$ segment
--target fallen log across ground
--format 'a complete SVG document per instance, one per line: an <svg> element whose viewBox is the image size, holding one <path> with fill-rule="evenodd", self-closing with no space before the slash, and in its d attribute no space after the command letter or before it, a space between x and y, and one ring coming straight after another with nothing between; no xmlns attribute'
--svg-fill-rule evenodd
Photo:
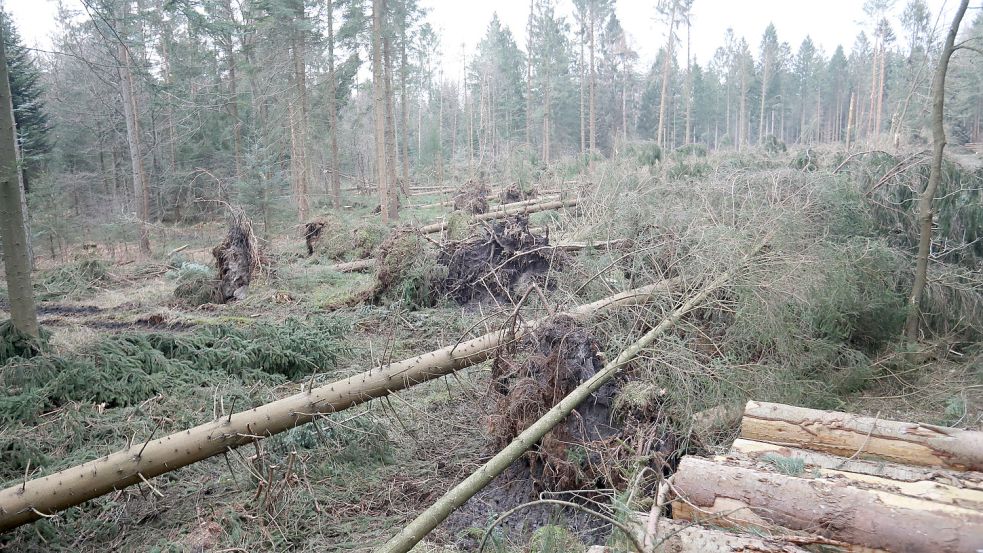
<svg viewBox="0 0 983 553"><path fill-rule="evenodd" d="M441 377L492 358L499 347L531 331L546 319L540 319L527 324L491 333L395 363L379 367L245 411L224 416L199 426L156 439L136 440L127 448L98 459L42 477L22 482L0 491L0 533L103 495L309 422L324 414L334 413L411 386ZM643 304L676 290L681 284L680 279L671 279L615 295L571 309L564 314L579 320L618 307Z"/></svg>
<svg viewBox="0 0 983 553"><path fill-rule="evenodd" d="M848 551L977 551L983 548L983 512L971 508L905 495L892 486L866 481L853 481L806 472L791 475L777 468L770 470L759 463L750 465L731 458L704 459L696 457L684 457L672 478L673 499L672 513L675 520L705 521L710 525L739 528L783 536L800 532L849 544Z"/></svg>
<svg viewBox="0 0 983 553"><path fill-rule="evenodd" d="M694 309L725 284L738 272L743 271L748 261L764 247L762 242L745 256L739 267L722 274L691 295L658 324L625 349L612 361L608 363L593 376L579 385L551 408L548 412L520 433L505 447L456 486L449 490L427 509L378 549L376 553L407 553L455 510L489 484L515 461L542 439L550 430L564 420L575 408L616 374L624 366L673 326L687 313Z"/></svg>
<svg viewBox="0 0 983 553"><path fill-rule="evenodd" d="M916 465L978 471L983 470L983 432L964 430L919 423L900 422L837 412L823 411L772 403L748 401L742 421L741 437L745 439L807 449L851 458L872 459Z"/></svg>
<svg viewBox="0 0 983 553"><path fill-rule="evenodd" d="M622 238L610 241L593 243L589 242L577 242L561 243L543 247L570 252L573 252L593 247L598 249L616 247L625 242ZM369 258L350 262L340 263L328 266L328 268L338 272L355 272L375 268L378 264L377 259Z"/></svg>
<svg viewBox="0 0 983 553"><path fill-rule="evenodd" d="M580 202L577 198L571 198L563 200L554 200L534 203L513 208L507 204L496 210L474 216L471 221L483 221L501 219L514 215L527 214L575 206ZM447 227L447 221L442 221L423 226L418 229L421 233L428 234L443 232ZM523 202L515 202L518 204Z"/></svg>

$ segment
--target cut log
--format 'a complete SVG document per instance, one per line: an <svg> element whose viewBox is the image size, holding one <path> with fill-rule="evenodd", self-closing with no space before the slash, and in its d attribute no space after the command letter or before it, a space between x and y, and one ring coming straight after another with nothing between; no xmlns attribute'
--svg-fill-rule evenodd
<svg viewBox="0 0 983 553"><path fill-rule="evenodd" d="M106 456L50 475L20 483L0 491L0 532L4 531L102 495L179 468L311 421L322 415L336 412L420 383L429 381L492 358L500 345L516 339L546 320L541 319L508 331L494 332L395 363L376 368L245 411L228 415L199 426L144 443L137 439L131 447ZM672 279L611 296L570 310L566 314L577 320L617 307L643 304L672 291L679 286L680 280Z"/></svg>
<svg viewBox="0 0 983 553"><path fill-rule="evenodd" d="M369 258L367 259L357 260L355 261L330 265L329 268L335 271L344 273L349 272L355 272L374 268L377 264L377 260L373 258Z"/></svg>
<svg viewBox="0 0 983 553"><path fill-rule="evenodd" d="M796 532L812 534L860 547L852 550L915 551L976 551L983 548L983 511L897 494L869 484L823 478L796 477L720 460L715 461L694 457L684 457L673 477L673 489L677 495L672 503L672 518L785 535Z"/></svg>
<svg viewBox="0 0 983 553"><path fill-rule="evenodd" d="M732 445L731 453L759 461L774 456L798 459L802 460L806 468L852 473L856 475L868 475L903 482L935 481L958 488L983 492L983 473L972 471L955 471L944 469L911 466L885 462L843 458L819 452L738 438Z"/></svg>
<svg viewBox="0 0 983 553"><path fill-rule="evenodd" d="M670 553L808 553L807 550L783 540L730 532L724 530L696 525L676 520L663 519L658 521L657 530L654 537L649 537L649 543L659 546L655 551ZM649 515L645 514L639 520L643 528Z"/></svg>
<svg viewBox="0 0 983 553"><path fill-rule="evenodd" d="M742 421L741 438L795 447L851 458L876 459L908 464L978 471L983 470L983 432L971 431L925 424L892 421L838 412L823 411L771 403L748 401Z"/></svg>

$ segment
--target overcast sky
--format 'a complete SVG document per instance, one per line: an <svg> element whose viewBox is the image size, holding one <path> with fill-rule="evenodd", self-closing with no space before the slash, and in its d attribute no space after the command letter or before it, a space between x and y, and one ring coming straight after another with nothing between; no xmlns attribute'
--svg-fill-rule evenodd
<svg viewBox="0 0 983 553"><path fill-rule="evenodd" d="M830 55L839 44L849 51L859 31L865 28L862 0L695 0L692 21L692 51L701 64L705 64L722 43L726 29L732 27L738 36L745 37L755 52L765 27L774 21L780 40L790 42L794 52L807 34ZM460 67L462 43L469 54L484 33L493 13L497 12L503 23L510 27L520 47L524 47L529 0L420 0L422 5L429 9L429 19L441 36L445 63L454 65L444 70L453 71ZM642 67L649 67L664 39L664 28L655 21L655 0L617 0L617 14L639 54ZM50 47L49 35L55 30L56 0L0 0L11 15L29 46ZM954 9L956 0L926 0L933 14ZM572 0L558 0L558 12L573 17ZM71 9L81 9L80 0L62 0ZM898 16L908 0L896 0L894 10Z"/></svg>

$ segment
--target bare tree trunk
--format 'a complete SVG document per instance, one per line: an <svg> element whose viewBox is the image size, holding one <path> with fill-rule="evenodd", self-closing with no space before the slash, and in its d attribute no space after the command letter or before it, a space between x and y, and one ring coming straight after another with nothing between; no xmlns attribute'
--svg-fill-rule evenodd
<svg viewBox="0 0 983 553"><path fill-rule="evenodd" d="M307 221L310 209L308 191L309 166L308 159L306 130L309 112L306 85L306 32L303 27L305 23L305 0L295 0L295 27L292 38L293 46L292 50L294 85L294 100L291 106L291 153L292 169L298 212L298 219L302 222Z"/></svg>
<svg viewBox="0 0 983 553"><path fill-rule="evenodd" d="M389 177L389 184L390 220L395 221L399 219L398 211L400 188L406 187L407 183L401 181L396 174L399 163L399 156L396 136L397 130L395 122L395 112L393 86L392 56L391 33L384 29L383 34L383 49L386 121L385 127L386 151L389 158L387 166L390 172ZM404 194L408 194L408 190L403 189Z"/></svg>
<svg viewBox="0 0 983 553"><path fill-rule="evenodd" d="M673 32L675 24L676 5L673 1L669 21L669 28L666 49L666 54L663 66L658 125L657 135L656 139L660 146L666 147L668 142L665 137L667 109L668 103L667 97L669 92L669 81L673 51Z"/></svg>
<svg viewBox="0 0 983 553"><path fill-rule="evenodd" d="M692 141L692 122L691 122L693 99L693 86L691 62L690 43L691 36L690 34L691 26L689 18L687 18L687 93L685 121L685 143L689 145Z"/></svg>
<svg viewBox="0 0 983 553"><path fill-rule="evenodd" d="M532 52L533 42L532 33L534 9L534 0L530 0L530 13L528 22L527 49L526 94L526 144L531 147L532 125L532 108L533 104L532 95Z"/></svg>
<svg viewBox="0 0 983 553"><path fill-rule="evenodd" d="M337 86L335 68L333 11L333 0L327 0L326 5L328 53L328 98L330 158L330 186L333 205L336 209L341 208L341 192L339 152L337 138L338 115L337 110Z"/></svg>
<svg viewBox="0 0 983 553"><path fill-rule="evenodd" d="M374 122L376 167L381 216L383 223L388 224L390 220L389 183L388 184L389 172L387 166L386 121L386 104L384 68L382 49L382 22L385 11L385 0L373 0L372 21L373 44L372 49Z"/></svg>
<svg viewBox="0 0 983 553"><path fill-rule="evenodd" d="M137 207L137 216L140 222L140 250L143 255L149 256L151 252L149 237L149 225L150 203L149 184L146 177L141 150L141 144L139 118L139 109L134 88L129 48L123 42L119 42L118 47L120 83L124 117L127 129L127 139L130 156L133 179L134 197ZM122 16L124 35L126 27L126 19L128 15L128 3L124 2Z"/></svg>
<svg viewBox="0 0 983 553"><path fill-rule="evenodd" d="M596 150L596 80L595 45L595 29L597 22L596 20L597 16L594 9L594 3L590 2L588 10L589 18L589 68L590 72L589 91L589 148L592 152Z"/></svg>
<svg viewBox="0 0 983 553"><path fill-rule="evenodd" d="M580 142L580 152L585 153L587 146L587 132L586 95L586 81L587 75L586 66L584 58L585 54L585 34L581 28L580 53L579 67L580 71L579 102Z"/></svg>
<svg viewBox="0 0 983 553"><path fill-rule="evenodd" d="M852 129L854 121L855 103L855 96L853 92L851 92L850 100L847 123L845 137L846 145L846 149L849 150L851 145L851 137Z"/></svg>
<svg viewBox="0 0 983 553"><path fill-rule="evenodd" d="M408 115L407 92L407 76L408 66L406 42L407 42L407 18L405 4L401 10L401 23L400 28L401 36L400 59L400 105L402 124L402 180L404 188L409 186L409 130Z"/></svg>
<svg viewBox="0 0 983 553"><path fill-rule="evenodd" d="M40 337L31 278L31 265L28 236L26 232L26 213L23 207L23 185L17 157L16 133L4 42L5 38L0 29L0 238L2 242L3 258L10 305L11 321L16 331L34 338Z"/></svg>
<svg viewBox="0 0 983 553"><path fill-rule="evenodd" d="M771 66L769 53L764 53L764 59L762 71L762 76L759 120L758 137L758 144L763 144L765 133L765 120L766 102L768 82L770 75Z"/></svg>
<svg viewBox="0 0 983 553"><path fill-rule="evenodd" d="M914 341L918 338L919 324L921 313L921 300L927 281L927 274L932 240L933 204L941 179L943 156L946 143L944 124L944 106L945 82L949 61L955 49L955 39L962 19L968 7L968 0L961 1L948 32L943 50L937 66L932 86L932 119L933 155L928 182L918 202L918 218L920 226L919 241L912 292L909 298L909 310L905 327L905 335L909 341Z"/></svg>

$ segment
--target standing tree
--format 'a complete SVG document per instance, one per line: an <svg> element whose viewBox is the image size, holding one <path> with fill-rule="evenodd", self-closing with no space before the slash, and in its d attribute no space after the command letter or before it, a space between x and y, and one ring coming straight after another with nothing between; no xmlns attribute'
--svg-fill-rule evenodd
<svg viewBox="0 0 983 553"><path fill-rule="evenodd" d="M390 219L390 194L387 146L387 102L384 61L383 56L383 26L386 0L372 0L372 58L373 80L373 105L376 169L380 206L381 220L388 225Z"/></svg>
<svg viewBox="0 0 983 553"><path fill-rule="evenodd" d="M11 321L16 331L33 338L39 338L39 330L31 281L31 265L25 228L25 216L22 206L22 190L16 144L16 132L5 51L6 25L0 25L0 110L0 238L2 242L7 286L10 303ZM0 14L5 21L5 14Z"/></svg>
<svg viewBox="0 0 983 553"><path fill-rule="evenodd" d="M961 1L948 31L936 69L931 89L932 115L933 154L928 182L919 199L918 205L919 241L912 292L909 298L909 310L905 327L905 335L909 341L915 341L918 336L921 300L927 281L927 273L932 241L933 205L941 179L943 156L946 143L944 119L945 82L950 59L955 49L955 41L961 21L968 7L968 0Z"/></svg>

